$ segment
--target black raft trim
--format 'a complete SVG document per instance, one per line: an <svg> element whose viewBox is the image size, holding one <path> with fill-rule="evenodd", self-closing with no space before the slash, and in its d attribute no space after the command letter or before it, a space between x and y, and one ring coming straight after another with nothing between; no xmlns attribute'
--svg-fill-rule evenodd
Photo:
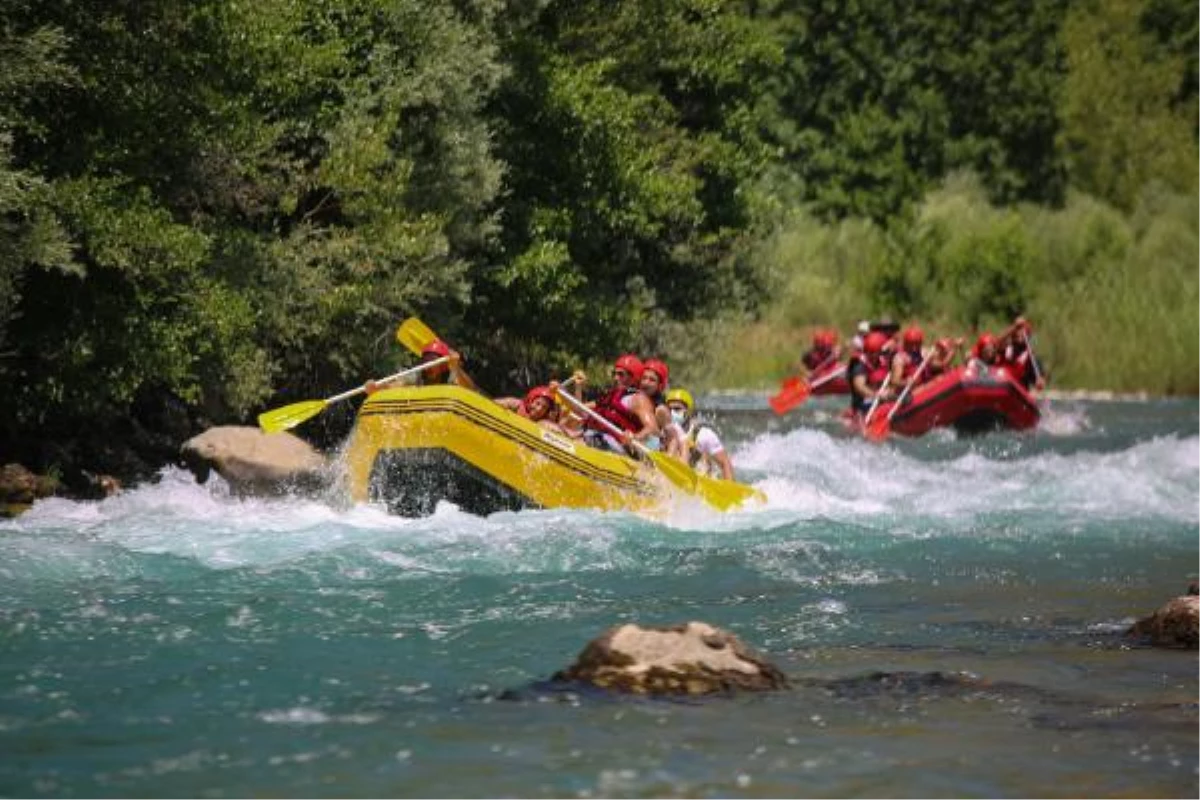
<svg viewBox="0 0 1200 800"><path fill-rule="evenodd" d="M372 466L369 483L369 496L372 501L386 503L390 513L408 517L429 516L435 509L438 501L445 500L453 503L466 512L482 516L501 511L515 511L541 507L536 502L444 448L404 448L379 451Z"/></svg>

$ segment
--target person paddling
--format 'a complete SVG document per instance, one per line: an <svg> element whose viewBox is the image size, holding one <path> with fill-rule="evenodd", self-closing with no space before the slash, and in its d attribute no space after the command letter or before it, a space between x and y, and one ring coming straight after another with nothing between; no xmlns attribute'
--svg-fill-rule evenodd
<svg viewBox="0 0 1200 800"><path fill-rule="evenodd" d="M840 356L840 349L837 345L837 335L835 331L828 329L819 329L813 333L811 347L802 355L800 363L804 373L803 377L810 382L835 366Z"/></svg>
<svg viewBox="0 0 1200 800"><path fill-rule="evenodd" d="M967 360L966 366L968 373L986 375L990 369L1000 365L1000 353L995 336L988 332L980 334Z"/></svg>
<svg viewBox="0 0 1200 800"><path fill-rule="evenodd" d="M558 407L555 394L549 386L535 386L528 391L523 398L505 397L495 398L494 402L503 407L542 426L555 431L562 431L557 419L558 415Z"/></svg>
<svg viewBox="0 0 1200 800"><path fill-rule="evenodd" d="M585 441L594 446L619 452L625 452L635 439L649 450L659 450L659 429L650 398L639 388L644 367L640 359L634 354L624 354L615 361L612 373L613 382L609 389L595 401L594 408L598 414L624 432L620 441L608 433L599 423L590 419L586 422Z"/></svg>
<svg viewBox="0 0 1200 800"><path fill-rule="evenodd" d="M731 481L735 479L733 464L716 431L697 417L694 400L686 389L673 389L667 393L666 397L673 424L678 426L684 433L687 446L684 458L698 472Z"/></svg>
<svg viewBox="0 0 1200 800"><path fill-rule="evenodd" d="M890 386L904 386L912 376L918 372L924 359L922 350L924 338L924 334L920 327L914 325L904 330L901 339L901 349L892 357ZM924 378L927 372L923 370L920 377Z"/></svg>
<svg viewBox="0 0 1200 800"><path fill-rule="evenodd" d="M884 351L888 338L885 334L877 331L865 335L862 352L852 357L847 372L850 389L850 407L852 415L860 419L865 417L876 398L886 399L887 390L883 388L888 382L889 367Z"/></svg>
<svg viewBox="0 0 1200 800"><path fill-rule="evenodd" d="M656 422L660 432L660 448L673 456L683 458L685 451L682 430L672 424L671 414L667 406L666 393L669 387L669 369L666 363L659 359L648 359L643 364L643 372L639 387L652 402Z"/></svg>
<svg viewBox="0 0 1200 800"><path fill-rule="evenodd" d="M453 383L466 389L477 390L476 385L461 367L461 355L440 340L434 340L423 348L420 355L419 364L425 364L445 358L448 362L435 365L415 374L415 385L446 385ZM366 394L371 395L388 384L369 380L364 386Z"/></svg>

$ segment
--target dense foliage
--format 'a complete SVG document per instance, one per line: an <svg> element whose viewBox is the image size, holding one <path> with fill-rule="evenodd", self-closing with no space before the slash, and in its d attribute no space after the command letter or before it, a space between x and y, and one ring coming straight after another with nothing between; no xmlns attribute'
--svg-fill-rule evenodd
<svg viewBox="0 0 1200 800"><path fill-rule="evenodd" d="M720 351L760 341L739 326L758 318L762 347L774 353L812 323L847 325L866 310L974 327L1023 311L1037 312L1059 377L1079 385L1196 392L1197 6L1177 0L723 2L719 0L191 0L6 0L0 8L0 382L0 453L140 425L167 407L211 421L239 421L268 405L336 392L395 365L395 323L415 312L464 350L480 379L498 392L619 349L640 348L670 355L697 380ZM1088 368L1087 345L1115 324L1126 331L1111 351L1121 369ZM1153 301L1130 287L1171 294L1181 305L1149 326L1136 323ZM1148 347L1178 341L1150 375L1131 368ZM972 189L955 194L946 177L968 173Z"/></svg>

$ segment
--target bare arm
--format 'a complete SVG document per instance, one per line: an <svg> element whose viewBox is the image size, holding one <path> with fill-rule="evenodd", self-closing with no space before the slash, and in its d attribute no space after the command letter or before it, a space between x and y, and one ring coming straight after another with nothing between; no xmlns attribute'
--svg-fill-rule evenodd
<svg viewBox="0 0 1200 800"><path fill-rule="evenodd" d="M712 456L721 469L723 479L732 481L735 479L734 472L731 460L726 451L723 448Z"/></svg>

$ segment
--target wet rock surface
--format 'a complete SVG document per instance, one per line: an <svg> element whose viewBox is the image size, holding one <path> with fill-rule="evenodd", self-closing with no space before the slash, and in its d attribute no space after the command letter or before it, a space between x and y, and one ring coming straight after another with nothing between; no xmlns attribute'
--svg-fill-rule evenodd
<svg viewBox="0 0 1200 800"><path fill-rule="evenodd" d="M651 695L699 695L736 691L764 691L788 688L787 678L777 667L752 650L733 634L702 622L693 622L671 627L643 627L633 624L620 625L607 631L589 643L570 667L554 675L555 680L581 682L612 691Z"/></svg>
<svg viewBox="0 0 1200 800"><path fill-rule="evenodd" d="M37 475L19 463L9 463L0 466L0 517L13 517L28 509L38 499L51 496L58 490L58 482L50 476Z"/></svg>
<svg viewBox="0 0 1200 800"><path fill-rule="evenodd" d="M267 434L257 427L239 426L221 426L212 428L184 442L180 450L181 458L200 483L205 483L214 471L226 480L235 494L242 496L266 496L283 494L294 491L315 491L328 486L330 475L326 459L310 445L294 435L286 432Z"/></svg>
<svg viewBox="0 0 1200 800"><path fill-rule="evenodd" d="M1154 646L1185 649L1200 649L1200 588L1194 580L1188 587L1188 593L1170 600L1151 615L1139 620L1128 630L1127 635L1139 638Z"/></svg>

